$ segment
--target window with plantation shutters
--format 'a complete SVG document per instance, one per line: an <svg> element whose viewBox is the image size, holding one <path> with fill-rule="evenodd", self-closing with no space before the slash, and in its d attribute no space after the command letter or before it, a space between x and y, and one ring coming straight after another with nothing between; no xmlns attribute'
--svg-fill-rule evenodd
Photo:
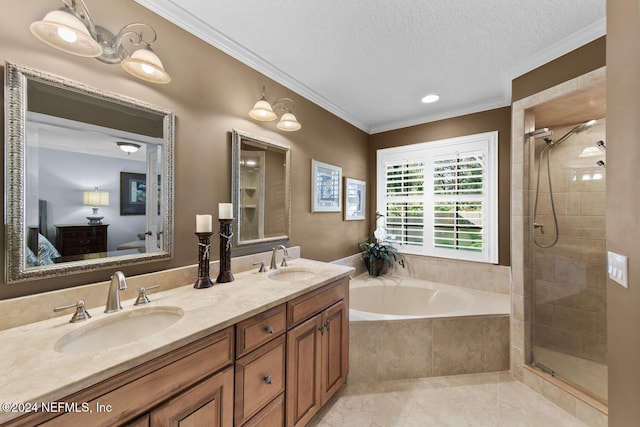
<svg viewBox="0 0 640 427"><path fill-rule="evenodd" d="M377 210L385 216L388 239L403 252L450 258L497 263L497 131L481 134L379 150L378 157Z"/></svg>

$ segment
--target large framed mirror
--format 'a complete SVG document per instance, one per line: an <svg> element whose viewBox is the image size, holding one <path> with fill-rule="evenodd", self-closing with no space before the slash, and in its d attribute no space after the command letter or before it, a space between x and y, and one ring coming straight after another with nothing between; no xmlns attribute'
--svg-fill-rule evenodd
<svg viewBox="0 0 640 427"><path fill-rule="evenodd" d="M11 282L59 276L170 258L173 244L173 188L174 114L170 111L126 96L105 91L38 70L7 62L5 70L6 133L5 144L5 172L6 281Z"/></svg>
<svg viewBox="0 0 640 427"><path fill-rule="evenodd" d="M273 242L283 242L289 239L290 229L290 163L291 149L288 145L233 129L232 134L232 198L235 214L233 244L238 247Z"/></svg>

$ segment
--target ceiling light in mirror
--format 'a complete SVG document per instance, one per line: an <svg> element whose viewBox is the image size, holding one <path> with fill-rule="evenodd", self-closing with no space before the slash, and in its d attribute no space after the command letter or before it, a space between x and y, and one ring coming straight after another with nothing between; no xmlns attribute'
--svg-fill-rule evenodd
<svg viewBox="0 0 640 427"><path fill-rule="evenodd" d="M138 144L130 142L126 142L121 141L117 142L117 144L120 149L128 154L134 153L138 151L139 150L141 146Z"/></svg>

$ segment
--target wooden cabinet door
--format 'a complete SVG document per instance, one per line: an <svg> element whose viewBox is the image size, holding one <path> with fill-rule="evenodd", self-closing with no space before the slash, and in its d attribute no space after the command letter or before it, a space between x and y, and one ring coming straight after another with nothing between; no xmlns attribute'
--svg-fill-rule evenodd
<svg viewBox="0 0 640 427"><path fill-rule="evenodd" d="M321 404L324 405L346 381L348 370L348 361L349 357L348 350L348 339L349 335L348 326L348 315L345 303L343 299L323 312L322 324L323 328L321 332L322 340L322 354L321 361L322 365L321 374Z"/></svg>
<svg viewBox="0 0 640 427"><path fill-rule="evenodd" d="M150 425L150 414L146 414L141 417L131 422L126 424L121 427L149 427Z"/></svg>
<svg viewBox="0 0 640 427"><path fill-rule="evenodd" d="M287 421L287 426L305 426L321 407L320 396L321 341L322 337L320 331L322 324L322 314L318 314L289 331L287 338L287 365L286 388L287 401L286 405Z"/></svg>
<svg viewBox="0 0 640 427"><path fill-rule="evenodd" d="M167 402L151 412L150 427L233 427L234 374L233 367L229 367L178 395L172 398Z"/></svg>

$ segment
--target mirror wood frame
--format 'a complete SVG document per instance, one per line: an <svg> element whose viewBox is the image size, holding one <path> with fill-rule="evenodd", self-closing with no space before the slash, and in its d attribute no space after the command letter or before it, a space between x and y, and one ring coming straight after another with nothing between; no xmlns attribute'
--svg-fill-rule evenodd
<svg viewBox="0 0 640 427"><path fill-rule="evenodd" d="M232 201L234 209L234 216L236 220L233 223L233 243L235 247L246 247L255 246L267 243L286 243L290 238L291 210L291 148L289 145L271 140L239 130L233 128L232 133ZM241 202L241 152L243 142L247 142L254 146L282 150L285 157L285 222L284 227L285 233L281 235L249 240L241 240L241 230L243 214L243 208Z"/></svg>
<svg viewBox="0 0 640 427"><path fill-rule="evenodd" d="M5 253L5 278L7 283L63 276L72 273L84 273L109 268L120 268L128 265L168 259L172 256L173 238L174 144L175 117L173 112L127 96L95 88L88 85L29 67L5 62L5 234L6 238ZM100 101L163 116L163 139L162 168L163 184L161 189L163 228L163 247L157 252L122 255L26 268L25 179L26 126L27 100L27 85L30 80L91 97Z"/></svg>

